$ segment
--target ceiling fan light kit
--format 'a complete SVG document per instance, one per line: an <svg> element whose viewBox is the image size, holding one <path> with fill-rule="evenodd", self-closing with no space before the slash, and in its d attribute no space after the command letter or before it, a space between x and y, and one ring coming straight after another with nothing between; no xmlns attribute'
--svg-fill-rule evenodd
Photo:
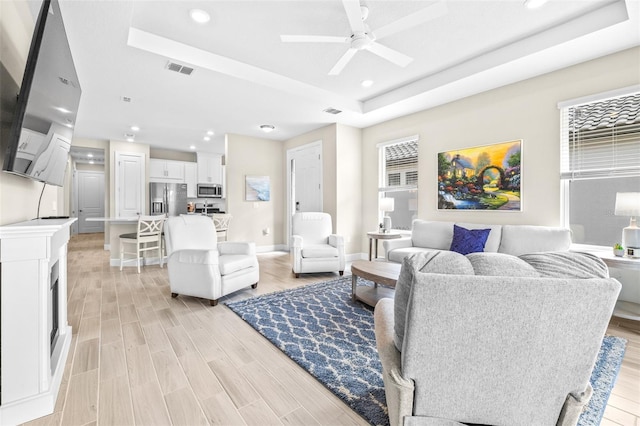
<svg viewBox="0 0 640 426"><path fill-rule="evenodd" d="M281 35L281 41L288 42L333 43L349 43L349 48L338 60L328 74L338 76L358 51L366 50L400 67L405 67L412 62L413 58L377 42L377 40L411 28L441 16L447 13L446 5L442 1L386 25L375 31L377 37L364 22L369 15L369 8L365 5L360 5L357 0L342 0L352 33L349 37L305 35Z"/></svg>

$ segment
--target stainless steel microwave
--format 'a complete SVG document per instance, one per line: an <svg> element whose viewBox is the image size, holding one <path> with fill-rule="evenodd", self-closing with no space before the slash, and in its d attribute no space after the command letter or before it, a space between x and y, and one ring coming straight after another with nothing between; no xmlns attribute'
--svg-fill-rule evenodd
<svg viewBox="0 0 640 426"><path fill-rule="evenodd" d="M222 185L218 184L197 184L197 198L222 198Z"/></svg>

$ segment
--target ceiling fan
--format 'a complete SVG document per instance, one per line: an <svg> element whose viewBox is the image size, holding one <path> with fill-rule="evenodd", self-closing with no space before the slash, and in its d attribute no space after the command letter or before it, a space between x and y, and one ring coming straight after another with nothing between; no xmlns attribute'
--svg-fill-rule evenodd
<svg viewBox="0 0 640 426"><path fill-rule="evenodd" d="M412 14L390 23L372 32L364 21L368 18L369 8L365 5L361 5L358 0L342 0L352 32L349 37L335 36L303 35L280 35L282 42L342 43L350 45L348 49L329 72L329 75L338 75L359 50L367 50L401 67L406 66L414 59L406 55L377 42L377 40L411 28L446 14L447 10L445 3L441 1Z"/></svg>

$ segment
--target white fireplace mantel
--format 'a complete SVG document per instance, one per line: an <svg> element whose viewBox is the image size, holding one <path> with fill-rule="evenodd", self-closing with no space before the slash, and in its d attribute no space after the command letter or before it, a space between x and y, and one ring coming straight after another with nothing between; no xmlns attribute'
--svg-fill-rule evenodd
<svg viewBox="0 0 640 426"><path fill-rule="evenodd" d="M70 235L70 226L76 219L38 219L0 227L0 382L0 424L7 425L22 423L52 413L54 409L72 339L72 331L67 321L67 246ZM53 315L50 290L52 268L58 263L58 336L52 349L50 334Z"/></svg>

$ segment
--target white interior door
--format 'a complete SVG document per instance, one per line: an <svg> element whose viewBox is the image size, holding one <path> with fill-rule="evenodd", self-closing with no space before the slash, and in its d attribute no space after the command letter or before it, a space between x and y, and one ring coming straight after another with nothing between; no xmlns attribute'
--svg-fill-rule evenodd
<svg viewBox="0 0 640 426"><path fill-rule="evenodd" d="M322 211L322 173L321 154L322 146L315 144L293 152L292 160L294 160L292 174L294 180L293 185L294 206L296 212L313 212Z"/></svg>
<svg viewBox="0 0 640 426"><path fill-rule="evenodd" d="M310 144L288 150L287 153L287 183L288 187L287 214L287 234L290 238L291 232L291 217L296 212L323 211L322 184L322 141L318 141Z"/></svg>
<svg viewBox="0 0 640 426"><path fill-rule="evenodd" d="M104 232L104 222L87 222L86 218L104 217L104 173L95 171L78 171L78 233L87 233Z"/></svg>

